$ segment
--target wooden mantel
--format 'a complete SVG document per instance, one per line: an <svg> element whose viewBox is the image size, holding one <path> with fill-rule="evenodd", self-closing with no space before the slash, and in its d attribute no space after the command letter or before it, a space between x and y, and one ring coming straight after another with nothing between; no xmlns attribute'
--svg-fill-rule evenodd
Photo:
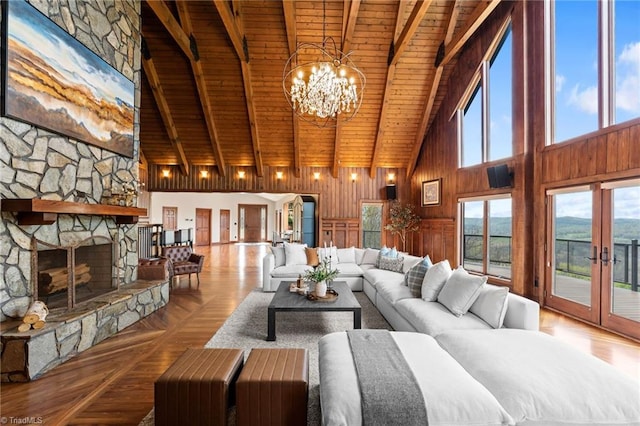
<svg viewBox="0 0 640 426"><path fill-rule="evenodd" d="M53 224L57 219L57 214L95 215L102 216L115 216L116 223L121 224L134 224L138 222L138 216L147 216L147 210L143 208L98 204L92 204L63 201L47 200L36 198L32 199L1 199L0 210L4 212L12 212L17 213L18 225L30 225Z"/></svg>

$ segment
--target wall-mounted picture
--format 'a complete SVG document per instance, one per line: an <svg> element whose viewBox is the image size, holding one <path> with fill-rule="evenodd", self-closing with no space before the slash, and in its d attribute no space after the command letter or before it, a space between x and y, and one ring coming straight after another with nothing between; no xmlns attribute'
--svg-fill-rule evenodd
<svg viewBox="0 0 640 426"><path fill-rule="evenodd" d="M436 179L434 180L426 181L422 182L421 200L421 204L423 207L428 206L432 206L439 205L441 201L441 179Z"/></svg>
<svg viewBox="0 0 640 426"><path fill-rule="evenodd" d="M133 156L134 107L134 83L118 72L102 59L25 1L7 1L3 3L3 90L2 115L22 121L129 157Z"/></svg>

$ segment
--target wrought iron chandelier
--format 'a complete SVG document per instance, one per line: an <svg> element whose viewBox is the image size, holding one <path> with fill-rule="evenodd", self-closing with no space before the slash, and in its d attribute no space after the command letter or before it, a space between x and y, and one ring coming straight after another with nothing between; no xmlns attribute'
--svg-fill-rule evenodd
<svg viewBox="0 0 640 426"><path fill-rule="evenodd" d="M320 127L336 127L338 123L350 121L356 114L362 103L362 96L366 80L365 76L353 63L349 57L351 52L345 54L337 48L336 44L332 37L325 37L326 16L325 5L323 0L323 39L322 44L308 43L302 43L298 45L296 50L287 61L283 73L283 90L288 101L295 113L303 119Z"/></svg>

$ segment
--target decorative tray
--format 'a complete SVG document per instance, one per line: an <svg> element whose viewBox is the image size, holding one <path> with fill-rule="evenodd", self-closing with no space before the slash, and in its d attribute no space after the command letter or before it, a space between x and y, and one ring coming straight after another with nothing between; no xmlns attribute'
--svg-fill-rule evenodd
<svg viewBox="0 0 640 426"><path fill-rule="evenodd" d="M331 302L335 301L338 297L338 293L335 290L331 289L327 289L327 291L325 297L320 297L315 294L315 292L312 292L306 295L306 298L311 301L322 302Z"/></svg>

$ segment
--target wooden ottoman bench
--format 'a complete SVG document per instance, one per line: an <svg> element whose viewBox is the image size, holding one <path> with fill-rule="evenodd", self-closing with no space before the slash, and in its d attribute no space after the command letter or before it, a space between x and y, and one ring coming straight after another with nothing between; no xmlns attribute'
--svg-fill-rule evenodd
<svg viewBox="0 0 640 426"><path fill-rule="evenodd" d="M188 348L157 380L154 387L155 425L227 425L227 410L234 400L234 384L243 366L244 358L243 351L239 349L204 349Z"/></svg>
<svg viewBox="0 0 640 426"><path fill-rule="evenodd" d="M273 425L307 425L308 376L308 353L306 349L253 349L250 353L236 384L236 413L238 426Z"/></svg>

